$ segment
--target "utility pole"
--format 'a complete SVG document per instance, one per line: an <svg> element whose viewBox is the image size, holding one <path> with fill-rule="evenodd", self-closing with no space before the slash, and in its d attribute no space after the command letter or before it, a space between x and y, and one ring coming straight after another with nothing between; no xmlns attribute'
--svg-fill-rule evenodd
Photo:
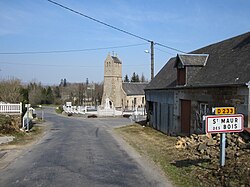
<svg viewBox="0 0 250 187"><path fill-rule="evenodd" d="M151 41L150 42L151 46L150 44L151 51L150 55L151 53L151 81L154 77L154 43L155 42Z"/></svg>

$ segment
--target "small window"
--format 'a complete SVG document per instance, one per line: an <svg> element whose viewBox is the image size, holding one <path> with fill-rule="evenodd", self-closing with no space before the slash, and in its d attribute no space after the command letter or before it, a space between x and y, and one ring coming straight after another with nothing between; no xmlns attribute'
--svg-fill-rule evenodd
<svg viewBox="0 0 250 187"><path fill-rule="evenodd" d="M144 97L142 97L142 104L144 104Z"/></svg>

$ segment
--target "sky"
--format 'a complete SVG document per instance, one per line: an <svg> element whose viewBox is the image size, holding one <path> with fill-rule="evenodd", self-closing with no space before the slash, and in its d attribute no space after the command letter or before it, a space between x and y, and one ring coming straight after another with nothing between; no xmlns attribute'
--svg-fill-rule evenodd
<svg viewBox="0 0 250 187"><path fill-rule="evenodd" d="M118 56L122 62L123 77L131 77L134 72L139 75L143 75L150 81L150 54L144 51L150 49L150 43L106 26L62 8L46 0L0 0L0 80L19 78L23 83L40 82L45 85L58 85L63 78L70 82L86 82L87 77L90 82L102 82L104 78L104 61L109 53ZM250 0L142 0L53 0L83 14L151 41L185 52L190 52L200 48L250 31ZM155 62L155 76L170 58L181 52L154 44Z"/></svg>

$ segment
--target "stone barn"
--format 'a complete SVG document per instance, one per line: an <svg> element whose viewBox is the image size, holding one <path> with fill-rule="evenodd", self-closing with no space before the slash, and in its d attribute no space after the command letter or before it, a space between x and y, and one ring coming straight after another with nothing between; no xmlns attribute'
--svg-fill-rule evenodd
<svg viewBox="0 0 250 187"><path fill-rule="evenodd" d="M212 114L212 107L235 107L237 112L244 115L244 123L245 127L250 127L250 32L244 34L213 44L194 51L187 54L179 54L175 57L170 59L145 89L149 122L154 128L167 134L184 135L189 135L193 133L199 134L204 132L204 127L202 121L203 115Z"/></svg>

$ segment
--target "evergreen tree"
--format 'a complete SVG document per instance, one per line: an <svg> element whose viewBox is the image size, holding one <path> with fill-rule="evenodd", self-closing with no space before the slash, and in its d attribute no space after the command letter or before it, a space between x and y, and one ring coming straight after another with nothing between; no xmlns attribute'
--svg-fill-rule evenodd
<svg viewBox="0 0 250 187"><path fill-rule="evenodd" d="M138 74L136 74L136 80L135 78L136 81L134 82L140 82L140 79Z"/></svg>
<svg viewBox="0 0 250 187"><path fill-rule="evenodd" d="M29 93L28 88L21 88L20 92L22 99L21 98L23 104L24 102L25 104L29 103Z"/></svg>
<svg viewBox="0 0 250 187"><path fill-rule="evenodd" d="M42 98L41 96L41 100L39 104L47 104L47 92L46 88L42 88L41 92Z"/></svg>
<svg viewBox="0 0 250 187"><path fill-rule="evenodd" d="M131 82L140 82L139 75L134 72L131 78Z"/></svg>
<svg viewBox="0 0 250 187"><path fill-rule="evenodd" d="M129 82L129 79L127 73L124 78L124 82Z"/></svg>
<svg viewBox="0 0 250 187"><path fill-rule="evenodd" d="M50 86L49 86L46 91L46 104L52 104L54 101L54 97L53 92Z"/></svg>
<svg viewBox="0 0 250 187"><path fill-rule="evenodd" d="M67 85L66 77L65 79L64 77L63 83L63 87L66 87Z"/></svg>
<svg viewBox="0 0 250 187"><path fill-rule="evenodd" d="M144 74L142 73L141 77L140 82L146 82L146 80Z"/></svg>
<svg viewBox="0 0 250 187"><path fill-rule="evenodd" d="M56 86L54 90L54 94L55 98L61 98L61 95L59 86Z"/></svg>
<svg viewBox="0 0 250 187"><path fill-rule="evenodd" d="M134 71L133 74L131 78L131 82L136 82L136 75Z"/></svg>

